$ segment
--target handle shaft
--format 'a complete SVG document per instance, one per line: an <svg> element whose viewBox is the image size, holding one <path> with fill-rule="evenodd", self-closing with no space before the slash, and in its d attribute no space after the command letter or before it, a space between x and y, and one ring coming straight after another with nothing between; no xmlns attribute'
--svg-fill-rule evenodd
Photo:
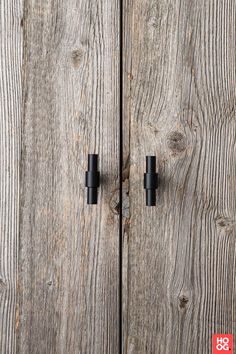
<svg viewBox="0 0 236 354"><path fill-rule="evenodd" d="M156 172L156 156L146 156L146 173L144 173L144 188L146 191L146 206L155 206L156 204L156 190L158 186L158 175Z"/></svg>
<svg viewBox="0 0 236 354"><path fill-rule="evenodd" d="M88 157L88 171L86 171L86 182L85 182L87 189L87 204L97 204L98 198L98 192L97 188L99 187L100 183L100 174L98 170L98 155L96 154L89 154Z"/></svg>

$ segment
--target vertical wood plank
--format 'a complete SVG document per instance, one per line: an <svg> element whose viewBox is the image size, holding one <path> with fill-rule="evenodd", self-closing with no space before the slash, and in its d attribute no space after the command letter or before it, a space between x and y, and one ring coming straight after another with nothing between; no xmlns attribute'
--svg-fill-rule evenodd
<svg viewBox="0 0 236 354"><path fill-rule="evenodd" d="M23 34L21 25L22 11L22 1L2 1L0 4L0 110L0 353L15 353L16 343L16 333L18 325L17 286L18 250L19 212L19 176L20 154L21 100L22 95L21 72L23 44Z"/></svg>
<svg viewBox="0 0 236 354"><path fill-rule="evenodd" d="M130 212L125 219L124 243L127 260L124 270L126 282L124 292L128 297L124 312L125 333L124 338L124 353L159 353L196 353L207 354L211 352L211 337L213 333L235 333L236 323L235 254L236 238L236 152L235 147L236 125L236 6L235 1L163 0L124 0L125 19L124 38L125 65L124 80L125 124L124 133L128 132L125 149L126 159L130 153L129 167L125 174L129 187ZM156 207L146 208L143 188L143 174L145 167L145 155L157 155L160 178Z"/></svg>
<svg viewBox="0 0 236 354"><path fill-rule="evenodd" d="M106 0L74 0L64 1L34 0L25 2L25 47L24 114L21 198L20 249L20 327L18 341L18 353L63 353L118 353L119 277L119 227L118 216L113 204L115 191L118 187L119 133L119 2ZM86 205L85 176L88 153L98 153L102 180L97 207Z"/></svg>

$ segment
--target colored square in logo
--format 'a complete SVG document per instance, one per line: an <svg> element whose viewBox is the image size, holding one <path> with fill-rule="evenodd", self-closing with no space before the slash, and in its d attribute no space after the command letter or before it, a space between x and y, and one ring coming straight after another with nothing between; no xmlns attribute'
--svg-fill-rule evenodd
<svg viewBox="0 0 236 354"><path fill-rule="evenodd" d="M212 337L212 354L226 353L233 354L233 335L231 334L214 334Z"/></svg>

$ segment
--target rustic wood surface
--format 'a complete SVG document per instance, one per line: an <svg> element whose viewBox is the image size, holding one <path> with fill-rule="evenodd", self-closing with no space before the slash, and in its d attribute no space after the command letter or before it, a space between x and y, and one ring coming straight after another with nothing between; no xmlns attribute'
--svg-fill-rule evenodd
<svg viewBox="0 0 236 354"><path fill-rule="evenodd" d="M21 69L23 49L23 33L21 25L21 20L23 8L21 0L14 0L10 1L2 1L0 5L0 111L0 353L5 354L15 353L16 345L16 332L18 325L17 286L18 258L19 212L19 178L20 156L21 109L22 93Z"/></svg>
<svg viewBox="0 0 236 354"><path fill-rule="evenodd" d="M22 138L22 156L20 202L20 242L19 265L19 324L17 342L17 353L27 354L48 353L56 354L77 353L118 353L119 337L118 329L119 307L119 224L116 201L118 193L119 179L119 33L119 0L79 1L72 0L64 1L34 0L25 2L23 23L24 33L24 61L23 66L24 84ZM88 153L98 153L102 178L98 206L90 206L86 204L85 178Z"/></svg>
<svg viewBox="0 0 236 354"><path fill-rule="evenodd" d="M26 1L2 1L0 8L0 213L0 353L42 354L111 353L119 353L119 190L119 27L120 5L118 0ZM157 0L123 0L124 40L124 105L123 240L123 352L128 354L173 353L211 353L211 334L216 333L235 333L236 323L236 252L236 167L236 3L232 0ZM87 206L83 175L87 167L87 153L99 153L102 178L98 206ZM143 176L146 154L157 155L160 180L156 208L145 208Z"/></svg>
<svg viewBox="0 0 236 354"><path fill-rule="evenodd" d="M211 354L211 337L213 333L235 333L236 323L236 270L235 266L236 212L236 17L236 3L232 0L182 0L124 0L124 117L125 165L124 178L125 188L129 194L130 210L124 217L124 266L123 271L124 291L124 353ZM146 208L143 188L143 174L145 167L145 156L151 154L157 155L160 178L156 207Z"/></svg>

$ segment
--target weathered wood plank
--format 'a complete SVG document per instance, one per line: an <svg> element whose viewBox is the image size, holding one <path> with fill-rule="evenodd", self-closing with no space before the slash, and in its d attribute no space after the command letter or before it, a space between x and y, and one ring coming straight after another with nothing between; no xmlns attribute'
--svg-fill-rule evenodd
<svg viewBox="0 0 236 354"><path fill-rule="evenodd" d="M21 70L23 46L23 34L21 24L22 10L22 1L13 1L2 1L0 4L0 110L0 353L6 354L15 353L16 341L16 332L18 323L17 294L17 272L18 250L19 216L19 188L20 144L21 108L22 95Z"/></svg>
<svg viewBox="0 0 236 354"><path fill-rule="evenodd" d="M119 277L119 228L118 215L110 205L110 199L118 186L119 134L119 2L107 0L70 0L66 2L43 0L26 1L24 22L25 42L24 126L22 136L23 147L20 238L20 326L17 349L19 353L63 353L118 353ZM98 206L87 206L84 184L88 153L99 153L102 181Z"/></svg>
<svg viewBox="0 0 236 354"><path fill-rule="evenodd" d="M124 340L124 353L143 353L196 353L207 354L211 352L211 334L216 333L235 333L236 323L235 254L236 224L236 154L235 147L236 125L236 6L235 1L171 0L124 0L124 9L126 14L124 31L125 55L124 91L125 125L124 134L128 131L130 138L126 138L125 159L130 153L129 185L130 215L125 221L129 227L124 234L127 258L127 279L124 291L128 296L124 314L124 321L126 328ZM145 157L148 153L157 155L161 182L157 198L157 207L145 208L145 196L143 190L143 174L145 167Z"/></svg>

